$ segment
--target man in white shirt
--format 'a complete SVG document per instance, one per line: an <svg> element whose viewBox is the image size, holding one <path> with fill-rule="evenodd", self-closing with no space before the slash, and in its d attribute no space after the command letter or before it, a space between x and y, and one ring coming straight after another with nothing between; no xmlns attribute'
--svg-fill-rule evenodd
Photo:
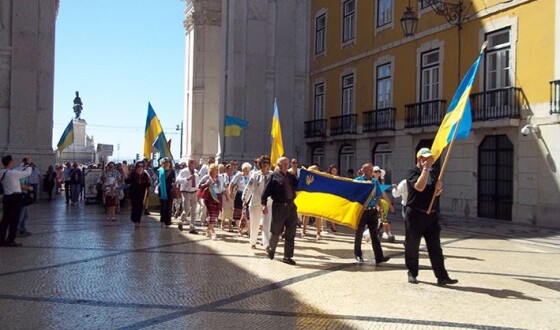
<svg viewBox="0 0 560 330"><path fill-rule="evenodd" d="M186 222L187 216L190 212L190 228L189 233L194 234L199 234L195 228L196 211L198 203L197 192L200 178L196 168L196 163L194 159L188 159L187 167L183 168L178 174L176 181L176 184L180 187L183 204L183 210L181 217L180 229L182 229L182 224Z"/></svg>
<svg viewBox="0 0 560 330"><path fill-rule="evenodd" d="M13 247L21 246L21 244L15 242L19 218L19 214L21 210L21 199L22 201L20 179L27 177L31 174L32 169L29 165L30 160L28 157L26 164L24 164L22 168L14 169L14 162L11 155L6 155L2 157L2 164L4 165L4 169L0 170L0 183L3 187L4 191L3 200L3 217L0 223L0 246ZM8 233L7 238L6 233Z"/></svg>
<svg viewBox="0 0 560 330"><path fill-rule="evenodd" d="M69 204L70 200L70 176L73 169L72 168L72 164L69 162L67 162L64 169L62 173L62 181L64 182L65 196L66 200L66 204Z"/></svg>

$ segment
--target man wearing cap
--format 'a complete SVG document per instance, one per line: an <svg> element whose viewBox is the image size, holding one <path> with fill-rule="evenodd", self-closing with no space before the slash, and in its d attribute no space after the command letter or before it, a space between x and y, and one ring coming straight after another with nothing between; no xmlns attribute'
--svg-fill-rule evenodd
<svg viewBox="0 0 560 330"><path fill-rule="evenodd" d="M198 203L198 200L196 194L200 178L196 168L196 160L188 158L188 165L184 163L181 163L182 170L179 173L176 182L179 186L181 191L183 204L183 211L181 215L181 221L180 230L187 217L190 212L190 229L189 233L194 234L199 234L195 228L196 211ZM182 165L187 165L184 169Z"/></svg>
<svg viewBox="0 0 560 330"><path fill-rule="evenodd" d="M417 160L416 165L409 170L406 175L408 195L407 205L405 216L405 261L408 271L408 282L412 284L418 284L417 280L419 263L419 249L421 238L424 237L426 244L433 271L437 279L438 285L457 284L458 280L450 278L444 266L444 259L441 246L440 237L441 228L439 222L439 217L434 208L428 212L429 206L433 195L439 197L442 192L442 182L437 180L435 175L432 170L434 159L431 150L427 148L421 148L416 155Z"/></svg>
<svg viewBox="0 0 560 330"><path fill-rule="evenodd" d="M382 190L379 182L373 175L373 171L374 167L372 163L364 163L361 169L364 174L354 179L354 181L364 181L375 185L375 192L374 197L369 202L361 216L358 226L355 233L354 248L355 259L359 263L363 263L362 251L361 247L363 236L366 226L368 227L371 239L376 264L384 263L390 260L390 257L384 256L379 237L377 234L378 212L376 204L380 202L382 198L388 201L391 212L395 211L387 196Z"/></svg>

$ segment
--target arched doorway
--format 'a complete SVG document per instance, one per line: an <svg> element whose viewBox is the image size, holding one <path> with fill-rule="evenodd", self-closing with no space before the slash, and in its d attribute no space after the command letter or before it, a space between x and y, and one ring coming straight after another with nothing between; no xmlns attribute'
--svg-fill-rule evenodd
<svg viewBox="0 0 560 330"><path fill-rule="evenodd" d="M478 148L478 217L501 219L504 220L512 220L513 188L513 163L514 165L513 145L506 135L497 135L493 136L486 136Z"/></svg>

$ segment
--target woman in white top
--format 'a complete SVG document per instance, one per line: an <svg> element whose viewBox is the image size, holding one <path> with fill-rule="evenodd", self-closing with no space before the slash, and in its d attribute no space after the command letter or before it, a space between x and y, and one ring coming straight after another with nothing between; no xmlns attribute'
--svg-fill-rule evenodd
<svg viewBox="0 0 560 330"><path fill-rule="evenodd" d="M208 218L208 226L206 236L215 240L217 237L214 230L214 226L219 213L221 209L222 194L225 188L225 185L221 176L219 176L217 164L210 164L207 174L201 178L198 187L203 193L204 202L207 208Z"/></svg>
<svg viewBox="0 0 560 330"><path fill-rule="evenodd" d="M240 236L244 231L241 225L241 219L243 207L242 195L243 191L248 183L250 178L250 173L252 166L250 163L245 162L242 166L242 171L236 174L232 180L229 187L230 196L234 196L234 207L233 218L238 228Z"/></svg>
<svg viewBox="0 0 560 330"><path fill-rule="evenodd" d="M222 173L221 175L225 185L226 189L224 192L222 200L222 211L220 215L221 224L221 228L225 231L225 223L227 220L228 231L230 232L232 231L233 209L234 203L233 205L233 200L234 196L229 195L229 186L234 177L233 172L233 168L232 164L227 164L225 167L225 173Z"/></svg>
<svg viewBox="0 0 560 330"><path fill-rule="evenodd" d="M250 220L250 243L252 249L256 249L257 238L260 224L262 218L262 243L265 248L268 248L271 234L270 232L271 220L271 212L263 215L261 203L261 197L263 192L271 177L272 172L270 170L270 158L264 154L259 160L260 170L255 172L252 174L248 183L245 188L242 196L243 204L249 206ZM272 200L269 198L269 206L272 206Z"/></svg>

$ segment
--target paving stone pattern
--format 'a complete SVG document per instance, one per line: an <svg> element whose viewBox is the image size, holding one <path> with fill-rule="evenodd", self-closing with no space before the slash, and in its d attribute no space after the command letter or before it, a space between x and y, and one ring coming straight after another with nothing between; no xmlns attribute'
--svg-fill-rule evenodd
<svg viewBox="0 0 560 330"><path fill-rule="evenodd" d="M386 264L375 266L372 249L363 242L365 264L355 264L353 256L353 232L345 228L319 241L314 240L314 227L303 237L296 238L295 267L281 263L283 244L279 246L275 260L269 260L260 245L258 250L250 250L248 239L217 229L218 239L214 241L202 235L194 235L172 228L160 228L157 212L145 217L140 228L135 228L129 220L128 209L123 209L116 222L107 222L99 205L68 206L60 198L50 203L41 201L31 206L31 218L27 225L33 236L17 239L24 246L19 248L0 247L0 329L447 329L560 329L560 230L481 219L443 219L442 243L450 276L460 279L459 285L437 287L424 246L421 253L419 285L407 284L404 264L403 222L394 215L393 227L397 243L382 242L385 253L393 258Z"/></svg>

